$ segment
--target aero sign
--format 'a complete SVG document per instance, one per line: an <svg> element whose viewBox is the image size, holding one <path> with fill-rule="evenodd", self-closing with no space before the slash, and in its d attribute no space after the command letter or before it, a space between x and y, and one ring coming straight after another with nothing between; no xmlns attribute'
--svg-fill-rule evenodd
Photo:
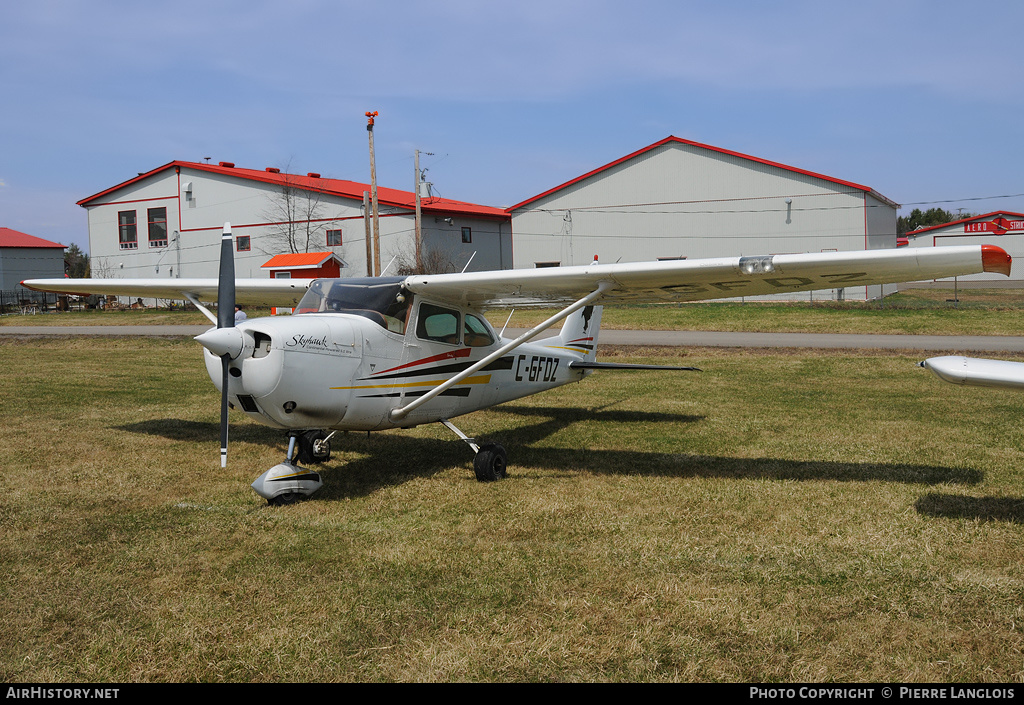
<svg viewBox="0 0 1024 705"><path fill-rule="evenodd" d="M1000 236L1011 230L1024 230L1024 220L1010 220L1000 217L991 221L964 223L964 233L971 233L990 232Z"/></svg>

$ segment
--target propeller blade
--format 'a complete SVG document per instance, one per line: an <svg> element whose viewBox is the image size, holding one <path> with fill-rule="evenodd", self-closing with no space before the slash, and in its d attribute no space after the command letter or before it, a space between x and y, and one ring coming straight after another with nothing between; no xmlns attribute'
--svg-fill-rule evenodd
<svg viewBox="0 0 1024 705"><path fill-rule="evenodd" d="M218 328L229 328L234 326L235 288L235 277L233 257L233 241L230 223L226 222L223 228L220 257L220 264L218 284Z"/></svg>
<svg viewBox="0 0 1024 705"><path fill-rule="evenodd" d="M230 223L225 222L222 234L218 288L218 329L234 328L235 284L235 278L233 258L233 242ZM222 367L221 426L221 467L226 469L227 459L228 429L229 366L231 355L225 352L221 355Z"/></svg>
<svg viewBox="0 0 1024 705"><path fill-rule="evenodd" d="M222 362L222 385L220 441L221 439L221 467L226 469L227 459L228 429L228 395L229 373L229 358L225 356L221 358Z"/></svg>

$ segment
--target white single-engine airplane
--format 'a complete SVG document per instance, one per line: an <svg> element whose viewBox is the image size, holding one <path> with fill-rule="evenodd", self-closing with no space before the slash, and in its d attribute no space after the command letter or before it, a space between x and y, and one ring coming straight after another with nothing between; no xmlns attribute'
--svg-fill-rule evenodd
<svg viewBox="0 0 1024 705"><path fill-rule="evenodd" d="M320 475L304 466L329 460L331 433L340 429L373 431L440 422L469 444L475 453L474 471L481 482L505 477L507 454L499 444L477 443L449 422L451 418L582 379L596 369L646 369L652 366L598 363L595 359L602 304L703 300L940 278L982 272L1010 273L1011 259L1003 249L991 245L758 256L398 277L323 279L235 279L230 224L224 226L219 279L57 279L24 281L26 288L44 291L190 300L218 326L195 338L204 347L207 371L222 394L221 439L222 468L226 465L228 405L258 421L288 431L287 457L252 483L256 492L273 504L287 504L322 487ZM512 341L496 334L480 311L488 308L562 305L561 311ZM297 306L293 316L250 319L234 326L234 303ZM561 321L561 334L534 344L528 341ZM216 316L199 301L216 297L219 308Z"/></svg>

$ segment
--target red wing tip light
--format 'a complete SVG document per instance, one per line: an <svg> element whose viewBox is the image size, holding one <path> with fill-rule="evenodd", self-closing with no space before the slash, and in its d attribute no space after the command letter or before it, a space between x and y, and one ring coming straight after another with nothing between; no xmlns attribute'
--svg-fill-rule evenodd
<svg viewBox="0 0 1024 705"><path fill-rule="evenodd" d="M983 270L982 271L1000 273L1010 277L1011 269L1012 259L1008 253L1000 247L992 245L981 245Z"/></svg>

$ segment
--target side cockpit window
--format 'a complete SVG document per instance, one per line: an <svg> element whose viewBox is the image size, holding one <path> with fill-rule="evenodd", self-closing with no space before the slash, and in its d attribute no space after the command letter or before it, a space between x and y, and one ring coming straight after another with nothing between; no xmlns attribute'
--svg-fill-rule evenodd
<svg viewBox="0 0 1024 705"><path fill-rule="evenodd" d="M452 344L459 344L460 320L460 313L456 310L424 302L420 306L416 329L417 338Z"/></svg>

